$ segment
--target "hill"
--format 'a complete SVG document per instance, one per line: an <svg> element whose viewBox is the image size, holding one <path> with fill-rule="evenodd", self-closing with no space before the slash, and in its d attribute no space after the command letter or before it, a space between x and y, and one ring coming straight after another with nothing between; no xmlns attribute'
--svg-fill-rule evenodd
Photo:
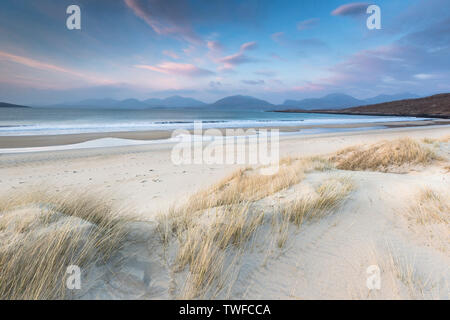
<svg viewBox="0 0 450 320"><path fill-rule="evenodd" d="M450 93L444 93L422 98L400 100L382 103L335 110L330 109L314 110L314 113L354 114L357 115L381 115L404 116L426 117L445 118L450 118ZM311 112L307 110L295 109L287 109L283 110L278 110L274 112L287 112L300 113Z"/></svg>
<svg viewBox="0 0 450 320"><path fill-rule="evenodd" d="M340 109L364 105L374 104L393 101L398 100L410 99L415 98L419 98L419 96L409 93L403 93L391 95L383 94L370 98L362 100L363 99L357 99L349 95L344 94L340 93L332 93L334 94L329 94L320 98L312 98L300 100L286 100L283 104L283 106L294 107L306 110L327 109L329 110L334 109Z"/></svg>
<svg viewBox="0 0 450 320"><path fill-rule="evenodd" d="M258 109L267 109L273 107L274 105L264 100L258 99L250 96L237 95L233 96L229 96L221 99L217 101L209 106L215 107L226 108L235 108Z"/></svg>
<svg viewBox="0 0 450 320"><path fill-rule="evenodd" d="M0 102L0 108L31 108L27 106L25 106L13 104L2 102Z"/></svg>
<svg viewBox="0 0 450 320"><path fill-rule="evenodd" d="M366 105L376 104L381 103L395 101L400 100L411 99L420 98L420 96L411 93L405 92L406 93L395 94L393 95L381 94L371 98L365 99L364 101Z"/></svg>
<svg viewBox="0 0 450 320"><path fill-rule="evenodd" d="M143 101L136 99L132 99L118 100L106 98L107 99L89 99L76 102L66 103L48 106L45 107L62 107L85 108L97 108L120 109L143 109L159 107L166 107L170 108L174 107L197 107L206 105L204 102L190 98L178 96L172 96L164 99L152 98Z"/></svg>
<svg viewBox="0 0 450 320"><path fill-rule="evenodd" d="M364 104L364 100L360 100L348 95L339 93L335 93L333 94L329 94L323 97L319 98L314 98L299 100L286 100L283 105L285 106L294 107L300 108L305 110L322 109L337 109Z"/></svg>

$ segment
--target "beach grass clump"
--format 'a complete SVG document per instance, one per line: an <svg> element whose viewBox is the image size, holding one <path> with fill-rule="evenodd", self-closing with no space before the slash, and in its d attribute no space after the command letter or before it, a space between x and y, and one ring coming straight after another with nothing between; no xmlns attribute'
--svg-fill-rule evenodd
<svg viewBox="0 0 450 320"><path fill-rule="evenodd" d="M450 193L446 190L439 191L428 187L421 189L407 207L401 212L406 219L408 225L408 229L415 234L417 240L421 242L425 245L446 253L450 250Z"/></svg>
<svg viewBox="0 0 450 320"><path fill-rule="evenodd" d="M450 225L450 195L441 193L438 192L429 188L421 190L417 197L416 202L408 208L406 214L409 219L420 225L441 224Z"/></svg>
<svg viewBox="0 0 450 320"><path fill-rule="evenodd" d="M59 195L46 192L35 191L6 197L0 203L0 299L64 299L69 297L66 286L67 268L73 264L85 270L98 263L105 263L122 245L127 232L126 224L132 219L123 216L121 212L113 209L104 201L95 196L71 192Z"/></svg>
<svg viewBox="0 0 450 320"><path fill-rule="evenodd" d="M450 142L450 135L447 135L445 136L438 140L440 140L440 141L445 143Z"/></svg>
<svg viewBox="0 0 450 320"><path fill-rule="evenodd" d="M282 214L288 220L297 226L301 226L304 222L319 219L339 206L347 197L353 189L354 185L351 179L346 177L328 179L323 182L316 188L315 192L301 197L290 204L283 209Z"/></svg>
<svg viewBox="0 0 450 320"><path fill-rule="evenodd" d="M329 160L334 163L338 169L346 170L361 171L367 170L370 171L395 172L399 168L406 165L427 165L436 160L440 159L432 149L410 138L404 138L390 141L384 141L368 146L355 146L344 149L334 154Z"/></svg>
<svg viewBox="0 0 450 320"><path fill-rule="evenodd" d="M182 297L187 298L193 298L206 293L214 284L221 281L221 277L224 272L226 257L231 254L239 252L252 238L263 221L264 215L260 212L252 212L248 203L243 204L239 204L227 205L211 212L203 219L193 220L182 233L178 234L178 241L179 245L175 261L176 271L181 271L187 267L189 271L185 287L182 293Z"/></svg>
<svg viewBox="0 0 450 320"><path fill-rule="evenodd" d="M424 143L429 144L433 144L439 141L437 139L427 138L423 138L421 141Z"/></svg>
<svg viewBox="0 0 450 320"><path fill-rule="evenodd" d="M213 207L246 201L255 201L261 199L293 185L297 183L303 178L304 174L303 170L294 166L281 166L277 174L271 175L266 175L260 174L256 169L244 169L237 171L208 190L198 193L191 198L191 203L197 203L198 208L204 208Z"/></svg>
<svg viewBox="0 0 450 320"><path fill-rule="evenodd" d="M218 183L207 189L199 192L191 196L186 207L189 207L191 212L203 209L236 203L250 201L257 201L299 183L304 177L306 173L316 170L323 171L331 169L333 166L327 159L319 157L300 158L296 157L287 157L279 160L279 169L273 174L262 174L258 168L247 168L238 170Z"/></svg>

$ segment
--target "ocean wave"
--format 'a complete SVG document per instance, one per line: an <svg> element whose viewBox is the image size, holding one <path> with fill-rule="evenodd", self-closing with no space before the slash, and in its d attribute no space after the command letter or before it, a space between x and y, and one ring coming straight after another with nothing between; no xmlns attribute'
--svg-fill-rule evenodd
<svg viewBox="0 0 450 320"><path fill-rule="evenodd" d="M139 131L172 130L180 129L193 130L196 123L201 123L202 129L223 128L246 128L299 126L314 125L347 124L401 121L410 121L423 120L426 118L400 117L380 117L372 116L370 117L345 117L323 118L297 119L270 119L248 120L205 120L201 121L187 120L160 121L140 122L102 122L80 123L67 122L59 123L48 123L20 125L8 125L0 126L0 136L37 135L49 135L70 134L89 133L112 132Z"/></svg>

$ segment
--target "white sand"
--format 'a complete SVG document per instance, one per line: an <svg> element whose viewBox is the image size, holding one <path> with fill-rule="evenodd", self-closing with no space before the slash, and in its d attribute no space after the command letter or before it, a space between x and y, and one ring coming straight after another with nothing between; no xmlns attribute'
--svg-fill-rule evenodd
<svg viewBox="0 0 450 320"><path fill-rule="evenodd" d="M427 186L446 191L450 190L450 175L438 165L403 174L335 171L334 175L349 175L356 182L356 189L338 212L317 222L308 224L299 230L291 229L286 248L269 250L264 240L257 241L254 248L244 254L238 265L238 270L228 291L219 293L218 298L276 299L429 298L449 299L450 267L450 252L432 246L424 235L411 232L401 212L415 197L420 188ZM236 169L238 165L192 165L174 166L170 159L171 144L158 144L50 152L0 155L0 194L44 186L62 193L64 189L87 190L110 190L114 204L129 207L147 222L136 223L135 233L147 239L146 245L135 244L124 252L125 262L116 268L114 276L90 282L79 298L176 298L183 275L174 273L157 239L155 215L169 208L174 202L181 203L188 195L215 182ZM380 140L400 137L425 138L440 138L450 134L450 126L419 127L289 137L283 137L280 143L281 155L307 156L330 153L351 145L372 143ZM323 179L329 172L309 173L302 183L265 199L261 205L280 202ZM376 264L381 267L381 290L369 291L366 285L366 267ZM97 274L104 274L104 270L100 269L92 273L89 279L96 279ZM262 228L258 239L265 239L261 234L271 232ZM450 158L448 147L443 151Z"/></svg>

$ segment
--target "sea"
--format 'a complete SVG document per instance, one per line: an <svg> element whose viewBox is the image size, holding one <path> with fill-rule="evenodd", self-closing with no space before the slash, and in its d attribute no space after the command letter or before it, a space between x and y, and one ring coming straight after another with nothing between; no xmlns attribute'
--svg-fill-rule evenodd
<svg viewBox="0 0 450 320"><path fill-rule="evenodd" d="M49 135L107 132L189 129L193 128L195 122L201 122L204 129L215 128L247 128L299 126L335 124L368 123L400 121L412 121L421 120L425 118L407 117L377 116L347 115L304 113L287 113L256 111L226 110L190 108L132 110L103 109L37 108L0 108L0 136ZM303 132L317 133L318 129Z"/></svg>

